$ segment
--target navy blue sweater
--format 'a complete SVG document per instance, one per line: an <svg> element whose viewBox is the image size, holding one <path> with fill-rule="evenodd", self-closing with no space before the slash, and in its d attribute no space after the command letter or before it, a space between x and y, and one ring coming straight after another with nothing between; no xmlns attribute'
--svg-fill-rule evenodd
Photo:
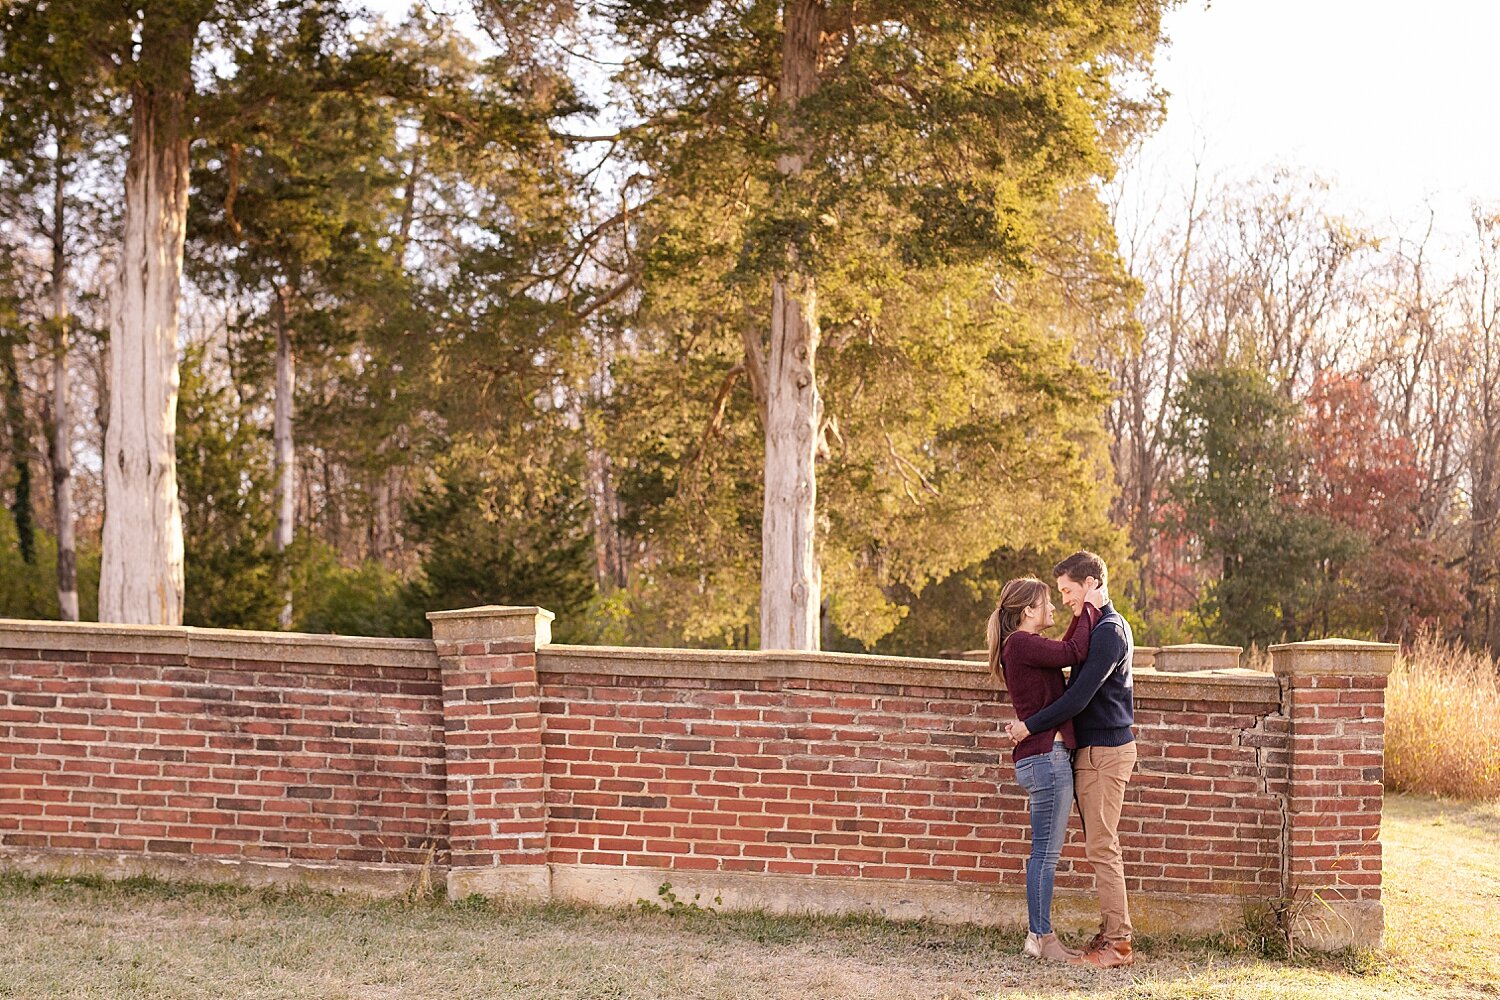
<svg viewBox="0 0 1500 1000"><path fill-rule="evenodd" d="M1087 657L1081 665L1073 668L1067 687L1062 696L1023 722L1032 733L1050 730L1071 717L1078 746L1122 746L1133 741L1133 689L1131 667L1133 652L1133 635L1129 625L1110 603L1102 607L1103 616L1092 632Z"/></svg>

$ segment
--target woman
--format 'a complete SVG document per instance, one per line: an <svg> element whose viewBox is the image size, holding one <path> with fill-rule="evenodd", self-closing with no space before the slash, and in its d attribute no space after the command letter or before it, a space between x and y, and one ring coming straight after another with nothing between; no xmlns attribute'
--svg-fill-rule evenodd
<svg viewBox="0 0 1500 1000"><path fill-rule="evenodd" d="M1003 677L1018 718L1027 718L1063 694L1065 683L1060 668L1079 665L1087 655L1092 628L1099 620L1102 600L1097 589L1086 595L1083 614L1074 618L1062 640L1045 639L1040 633L1054 625L1050 587L1036 578L1017 578L1005 583L996 609L987 623L987 640L991 673ZM1024 954L1037 958L1063 962L1079 954L1060 943L1051 927L1051 906L1056 870L1074 797L1071 753L1076 747L1071 720L1057 728L1034 733L1014 746L1013 757L1018 782L1028 792L1032 843L1027 865L1028 934Z"/></svg>

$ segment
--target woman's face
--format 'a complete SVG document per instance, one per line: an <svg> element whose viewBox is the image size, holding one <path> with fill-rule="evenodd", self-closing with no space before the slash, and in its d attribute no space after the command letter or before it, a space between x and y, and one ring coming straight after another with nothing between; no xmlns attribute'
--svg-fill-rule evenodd
<svg viewBox="0 0 1500 1000"><path fill-rule="evenodd" d="M1049 591L1037 604L1028 608L1028 615L1036 624L1039 629L1046 629L1054 626L1054 606Z"/></svg>

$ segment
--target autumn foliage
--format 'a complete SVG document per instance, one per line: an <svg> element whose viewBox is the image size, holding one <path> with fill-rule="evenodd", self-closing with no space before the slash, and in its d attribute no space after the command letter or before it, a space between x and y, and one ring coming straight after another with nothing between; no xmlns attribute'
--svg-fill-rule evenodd
<svg viewBox="0 0 1500 1000"><path fill-rule="evenodd" d="M1461 606L1460 576L1446 564L1439 544L1421 534L1421 510L1430 490L1409 444L1383 424L1375 399L1361 377L1321 371L1300 401L1255 368L1234 366L1191 373L1178 397L1178 416L1172 440L1183 467L1159 512L1159 550L1152 562L1159 579L1172 570L1178 578L1164 581L1179 595L1190 590L1194 572L1209 572L1191 608L1202 634L1234 644L1265 644L1335 635L1402 641Z"/></svg>
<svg viewBox="0 0 1500 1000"><path fill-rule="evenodd" d="M1437 543L1421 536L1421 508L1431 484L1424 481L1411 443L1383 427L1377 402L1364 379L1326 369L1317 375L1307 395L1301 426L1307 473L1298 501L1302 510L1325 520L1345 538L1347 557L1329 559L1323 567L1325 590L1319 631L1328 633L1336 625L1346 633L1366 634L1388 640L1408 639L1418 629L1458 610L1462 602L1460 577L1447 566Z"/></svg>

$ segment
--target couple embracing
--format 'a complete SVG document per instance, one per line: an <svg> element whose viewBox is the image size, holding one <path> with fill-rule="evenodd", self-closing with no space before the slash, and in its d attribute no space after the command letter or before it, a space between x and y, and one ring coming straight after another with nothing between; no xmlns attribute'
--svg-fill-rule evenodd
<svg viewBox="0 0 1500 1000"><path fill-rule="evenodd" d="M1134 641L1130 627L1108 600L1106 566L1097 555L1081 551L1060 562L1053 571L1063 602L1074 615L1062 640L1042 636L1054 623L1050 586L1032 577L1007 581L986 629L991 672L1003 677L1018 719L1008 724L1017 779L1029 796L1031 846L1026 878L1029 930L1024 952L1036 958L1109 968L1132 965L1131 928L1118 831L1125 790L1136 761L1131 668ZM1094 870L1102 917L1100 931L1081 953L1065 946L1051 929L1051 907L1056 870L1075 796L1085 836L1085 855ZM1066 682L1061 671L1069 665L1074 669Z"/></svg>

